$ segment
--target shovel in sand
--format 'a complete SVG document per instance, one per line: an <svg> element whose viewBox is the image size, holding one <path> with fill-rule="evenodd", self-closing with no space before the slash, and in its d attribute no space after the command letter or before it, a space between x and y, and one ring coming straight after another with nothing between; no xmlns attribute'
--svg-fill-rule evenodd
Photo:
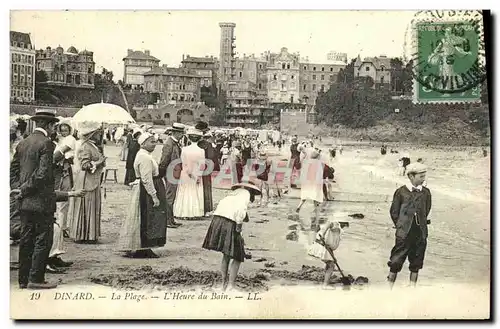
<svg viewBox="0 0 500 329"><path fill-rule="evenodd" d="M320 234L318 234L322 245L329 253L332 258L334 263L338 269L341 275L341 282L343 285L344 286L350 286L351 284L351 282L349 278L345 276L343 272L338 264L337 260L334 255L333 251L326 243L323 236Z"/></svg>

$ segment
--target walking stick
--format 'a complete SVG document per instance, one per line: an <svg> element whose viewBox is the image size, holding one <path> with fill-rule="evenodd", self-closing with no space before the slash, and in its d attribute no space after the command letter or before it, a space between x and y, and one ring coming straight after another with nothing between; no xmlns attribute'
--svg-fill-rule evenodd
<svg viewBox="0 0 500 329"><path fill-rule="evenodd" d="M350 286L351 284L351 282L349 278L345 276L343 272L338 264L336 257L334 255L333 251L326 243L323 236L320 233L319 236L321 243L329 253L332 258L334 263L339 270L340 273L342 277L341 278L341 283L345 286Z"/></svg>

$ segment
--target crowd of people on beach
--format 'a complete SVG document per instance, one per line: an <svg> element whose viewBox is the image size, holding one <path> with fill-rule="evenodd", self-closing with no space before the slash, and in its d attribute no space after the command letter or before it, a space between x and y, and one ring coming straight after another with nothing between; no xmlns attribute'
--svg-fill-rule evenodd
<svg viewBox="0 0 500 329"><path fill-rule="evenodd" d="M73 262L63 260L65 237L78 244L96 244L101 236L102 192L103 173L107 160L104 151L106 143L115 143L121 148L120 160L125 162L124 184L130 188L127 214L123 221L116 250L125 257L140 258L159 258L152 249L165 246L167 242L167 231L183 225L179 221L206 219L211 221L201 247L222 253L221 270L224 289L234 287L241 262L247 257L241 232L243 224L249 221L248 208L260 196L260 206L266 207L269 202L276 204L294 188L300 188L300 200L295 210L298 215L306 202L310 201L313 205L310 223L301 227L308 237L308 254L325 262L325 287L336 266L330 252L337 249L343 231L339 223L347 218L346 214L333 212L326 223L320 225L320 214L326 201L333 200L332 186L335 182L335 172L331 161L344 150L341 145L334 147L325 155L316 143L320 138L312 138L300 142L296 134L288 139L281 135L269 134L263 139L257 134L247 134L210 128L206 122L200 121L193 126L175 123L160 135L148 125L117 127L107 127L96 121L80 122L76 130L69 120L58 120L53 112L39 110L31 119L38 126L28 135L21 120L11 124L11 242L19 244L18 280L20 288L45 289L57 287L45 280L45 273L63 273ZM405 166L410 183L396 190L390 213L396 229L396 241L390 257L388 281L393 282L407 256L412 274L412 282L416 282L416 274L423 265L427 233L427 218L431 205L430 192L424 185L426 168L421 162ZM213 180L226 173L232 192L214 206L213 191ZM290 157L282 160L281 149L289 144ZM161 155L158 161L152 154L161 145ZM289 172L281 180L276 178L280 172Z"/></svg>

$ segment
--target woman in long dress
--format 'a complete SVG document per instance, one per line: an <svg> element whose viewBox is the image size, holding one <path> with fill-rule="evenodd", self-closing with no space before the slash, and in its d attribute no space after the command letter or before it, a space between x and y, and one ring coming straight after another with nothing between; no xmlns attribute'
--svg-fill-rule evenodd
<svg viewBox="0 0 500 329"><path fill-rule="evenodd" d="M318 227L320 207L324 200L323 189L323 164L320 158L320 152L316 149L312 149L309 155L309 159L305 159L302 167L300 181L301 179L301 200L296 210L298 214L302 207L307 200L313 201L314 207L314 213L311 219L310 227L304 229L312 231L312 238L311 235L309 243L312 243Z"/></svg>
<svg viewBox="0 0 500 329"><path fill-rule="evenodd" d="M208 164L203 168L205 172L202 177L203 194L204 204L204 212L207 217L213 210L212 183L212 172L220 172L220 167L219 160L212 140L213 136L209 131L204 135L203 139L198 142L198 146L204 150L205 158ZM208 163L212 162L214 165L209 167Z"/></svg>
<svg viewBox="0 0 500 329"><path fill-rule="evenodd" d="M164 182L159 175L158 164L153 158L151 154L154 151L156 144L154 136L148 133L142 133L138 140L141 147L136 156L134 163L134 168L137 180L132 183L132 195L128 214L120 233L119 250L126 252L125 256L137 258L159 258L150 248L161 247L166 244L166 232L167 228L166 215L166 194Z"/></svg>
<svg viewBox="0 0 500 329"><path fill-rule="evenodd" d="M131 135L131 139L128 145L128 152L126 162L126 171L124 183L126 185L128 185L136 180L134 165L135 160L136 156L140 149L140 146L137 140L141 134L141 130L136 129Z"/></svg>
<svg viewBox="0 0 500 329"><path fill-rule="evenodd" d="M76 243L96 243L100 236L101 230L100 226L101 222L101 174L105 166L105 158L99 150L99 143L101 142L103 131L99 122L84 122L78 125L79 131L82 136L82 140L81 144L77 149L76 155L79 173L75 175L75 189L83 189L87 192L84 198L73 199L70 204L70 208L72 208L72 225L70 229L70 236Z"/></svg>
<svg viewBox="0 0 500 329"><path fill-rule="evenodd" d="M199 218L204 216L204 205L203 194L202 173L203 165L205 161L205 153L203 149L199 147L197 143L203 135L202 131L195 129L190 129L187 134L191 144L182 148L181 153L182 168L173 209L174 217L185 219L190 219Z"/></svg>

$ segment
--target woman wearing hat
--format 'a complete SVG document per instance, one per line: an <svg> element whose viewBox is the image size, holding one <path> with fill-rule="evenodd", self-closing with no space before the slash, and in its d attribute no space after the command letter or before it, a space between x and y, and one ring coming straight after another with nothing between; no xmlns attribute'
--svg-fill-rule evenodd
<svg viewBox="0 0 500 329"><path fill-rule="evenodd" d="M198 146L204 150L205 159L207 163L204 167L204 172L202 178L203 193L204 209L205 216L208 216L213 210L212 183L212 172L220 172L220 167L218 155L213 142L213 135L209 131L205 131L203 138L198 142ZM209 166L208 163L214 164Z"/></svg>
<svg viewBox="0 0 500 329"><path fill-rule="evenodd" d="M313 201L314 207L314 214L311 218L311 223L310 228L313 232L315 234L319 220L320 205L324 201L323 188L323 164L320 159L320 151L317 149L312 149L310 153L310 159L306 160L303 167L300 179L301 181L301 200L296 210L298 214L304 203L308 200Z"/></svg>
<svg viewBox="0 0 500 329"><path fill-rule="evenodd" d="M137 180L132 183L132 195L128 214L120 233L119 250L127 252L126 256L137 258L159 258L150 248L160 247L164 246L166 242L166 232L167 228L166 215L166 192L163 180L159 175L158 163L154 159L151 154L155 150L156 142L154 136L146 132L139 136L138 141L141 148L137 153L134 163L134 169Z"/></svg>
<svg viewBox="0 0 500 329"><path fill-rule="evenodd" d="M101 174L105 166L105 158L100 151L99 147L104 133L100 122L83 122L78 125L79 131L82 137L81 145L77 148L75 166L75 189L85 189L87 192L84 198L71 199L70 204L70 215L72 212L72 220L70 228L70 236L76 243L96 243L100 235L101 213Z"/></svg>
<svg viewBox="0 0 500 329"><path fill-rule="evenodd" d="M191 144L182 148L181 153L182 170L173 209L174 217L186 219L191 219L205 216L204 210L203 191L202 178L201 178L203 166L205 162L205 154L203 149L199 147L197 143L202 138L203 134L200 130L193 128L187 131L187 135Z"/></svg>
<svg viewBox="0 0 500 329"><path fill-rule="evenodd" d="M125 177L124 184L128 186L132 182L136 180L134 165L135 158L140 149L140 146L138 142L138 139L142 132L140 129L136 128L130 135L131 137L130 141L128 145L128 150L126 162L126 172Z"/></svg>
<svg viewBox="0 0 500 329"><path fill-rule="evenodd" d="M234 288L236 279L241 262L243 262L245 258L244 242L241 233L243 222L248 222L249 218L247 212L249 204L255 201L255 196L262 194L254 183L239 183L232 186L234 192L222 199L214 212L213 217L202 246L205 249L221 252L223 255L221 264L221 268L224 291L227 287ZM232 261L230 266L230 259Z"/></svg>

